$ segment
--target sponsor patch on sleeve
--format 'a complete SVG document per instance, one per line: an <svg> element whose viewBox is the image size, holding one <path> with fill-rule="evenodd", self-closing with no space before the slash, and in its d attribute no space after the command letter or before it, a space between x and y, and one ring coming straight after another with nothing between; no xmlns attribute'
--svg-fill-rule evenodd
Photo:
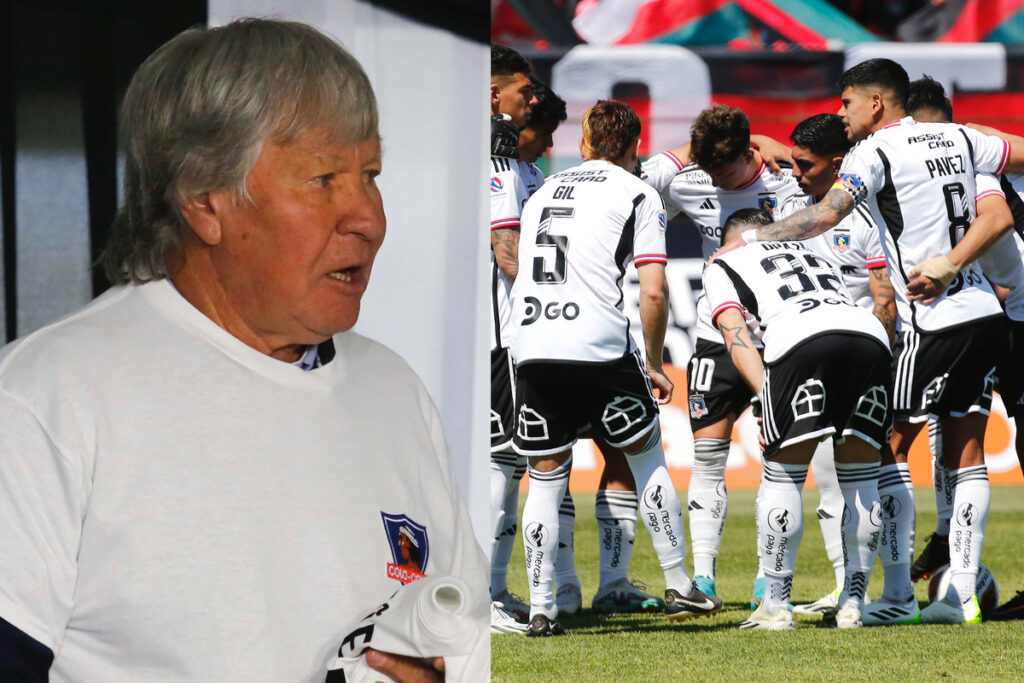
<svg viewBox="0 0 1024 683"><path fill-rule="evenodd" d="M862 180L856 175L850 173L840 174L832 187L844 190L851 195L856 205L867 198L867 190Z"/></svg>

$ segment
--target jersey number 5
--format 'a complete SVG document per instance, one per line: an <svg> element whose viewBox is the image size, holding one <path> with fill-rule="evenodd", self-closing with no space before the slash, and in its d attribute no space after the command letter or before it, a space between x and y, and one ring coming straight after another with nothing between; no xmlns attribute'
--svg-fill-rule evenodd
<svg viewBox="0 0 1024 683"><path fill-rule="evenodd" d="M571 218L574 213L574 208L566 207L545 207L541 213L539 226L536 238L536 246L554 248L554 259L551 269L547 267L547 255L539 255L534 258L532 274L534 282L541 284L563 284L566 279L566 254L568 247L568 237L563 235L553 235L549 232L553 222L559 218Z"/></svg>

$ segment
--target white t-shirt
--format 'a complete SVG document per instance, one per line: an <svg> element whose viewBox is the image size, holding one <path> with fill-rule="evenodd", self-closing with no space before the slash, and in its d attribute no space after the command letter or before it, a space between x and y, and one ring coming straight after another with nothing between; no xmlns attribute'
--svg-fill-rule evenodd
<svg viewBox="0 0 1024 683"><path fill-rule="evenodd" d="M629 331L629 321L623 312L622 281L627 264L665 263L665 211L657 191L622 168L605 161L594 160L551 176L527 203L523 213L519 249L520 272L512 288L511 350L516 361L551 360L586 362L615 361L636 348Z"/></svg>
<svg viewBox="0 0 1024 683"><path fill-rule="evenodd" d="M874 337L888 348L888 339L884 328L873 314L853 303L836 268L826 259L817 254L804 242L756 242L723 254L707 265L703 277L704 287L713 312L712 323L723 311L734 308L752 316L758 325L749 324L753 332L760 335L765 347L764 360L768 363L778 360L796 345L821 333L837 331L858 333Z"/></svg>
<svg viewBox="0 0 1024 683"><path fill-rule="evenodd" d="M214 324L179 295L167 281L113 289L76 314L3 348L0 358L0 616L53 651L52 681L323 681L328 661L337 653L344 629L390 596L417 567L407 547L415 547L421 573L459 576L471 586L480 609L481 637L487 638L485 562L451 479L440 421L422 384L397 354L352 332L335 336L336 358L311 372L257 352Z"/></svg>
<svg viewBox="0 0 1024 683"><path fill-rule="evenodd" d="M857 206L854 211L834 227L822 234L804 241L808 247L830 260L838 270L854 303L873 311L874 301L870 291L868 270L886 266L885 255L880 242L878 229L864 206ZM790 198L783 206L780 218L784 218L815 203L813 196L801 194Z"/></svg>
<svg viewBox="0 0 1024 683"><path fill-rule="evenodd" d="M490 211L490 229L507 228L519 228L521 212L526 201L544 182L544 175L536 165L503 157L492 157L489 181ZM496 262L493 250L489 250L491 278L491 349L508 346L508 328L510 309L508 298L511 285Z"/></svg>
<svg viewBox="0 0 1024 683"><path fill-rule="evenodd" d="M1012 229L1005 234L984 254L978 260L978 264L992 283L1008 288L1010 291L1004 303L1004 309L1008 318L1015 321L1024 321L1024 242L1019 233ZM978 174L977 179L977 200L993 195L1003 196L1008 202L1016 220L1024 214L1024 207L1018 187L1024 187L1024 176L1017 174L1003 176L1005 183L990 174ZM1024 225L1016 225L1016 229L1024 229Z"/></svg>
<svg viewBox="0 0 1024 683"><path fill-rule="evenodd" d="M780 211L786 200L800 192L798 183L792 177L790 168L783 168L783 175L775 176L763 162L756 173L743 185L733 190L724 190L713 185L711 176L694 163L684 165L672 152L665 152L648 159L642 166L642 178L661 193L670 218L681 212L692 220L701 234L703 258L708 259L720 246L723 225L730 215L741 209L757 208L769 211L776 220L780 218ZM711 311L705 296L702 292L696 303L697 311L696 336L720 344L724 341L716 328L710 324Z"/></svg>
<svg viewBox="0 0 1024 683"><path fill-rule="evenodd" d="M906 292L909 274L915 265L929 258L948 253L976 216L976 172L1001 173L1009 157L1009 145L999 138L983 135L958 124L919 123L908 117L875 132L853 147L846 156L840 170L840 183L846 183L860 200L870 198L868 205L875 223L884 230L884 247L888 263L894 265L889 274L896 294L897 307L902 325L912 325L916 331L934 332L1002 314L1002 309L977 264L968 265L940 298L930 305L909 301Z"/></svg>

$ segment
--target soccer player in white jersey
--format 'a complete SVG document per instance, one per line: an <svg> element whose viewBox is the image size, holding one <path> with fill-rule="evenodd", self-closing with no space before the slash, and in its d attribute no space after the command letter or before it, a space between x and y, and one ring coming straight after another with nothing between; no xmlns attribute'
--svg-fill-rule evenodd
<svg viewBox="0 0 1024 683"><path fill-rule="evenodd" d="M760 208L776 216L786 200L800 191L788 168L784 168L779 176L772 173L757 150L751 147L749 122L743 111L721 104L700 113L692 128L688 152L694 163L686 163L678 156L685 153L686 146L654 156L642 165L643 179L660 191L671 216L682 211L693 221L701 235L703 256L707 259L720 245L724 218L741 208ZM695 581L700 589L710 595L715 594L716 563L728 510L725 470L734 422L749 403L752 394L730 362L721 334L709 323L711 315L705 296L697 301L696 345L689 362L687 399L695 446L693 467L688 488L688 503ZM759 573L755 583L753 608L763 592L763 582Z"/></svg>
<svg viewBox="0 0 1024 683"><path fill-rule="evenodd" d="M856 204L867 201L874 219L884 233L884 247L896 296L901 328L894 350L895 427L891 445L896 461L883 464L879 487L886 519L882 556L885 579L884 595L864 609L864 625L927 622L963 623L981 620L974 587L990 498L982 445L994 378L993 362L1000 345L1001 310L992 289L973 261L1012 225L1010 213L975 216L975 173L1024 169L1024 148L955 124L918 123L904 116L909 81L903 68L891 60L874 59L852 67L841 77L842 115L851 140L860 141L846 156L838 180L822 201L777 223L744 233L744 241L805 239L826 231L852 212ZM913 552L914 498L905 454L930 413L941 418L947 465L957 471L951 532L958 540L950 593L920 612L915 599L909 572ZM970 227L958 243L958 234Z"/></svg>
<svg viewBox="0 0 1024 683"><path fill-rule="evenodd" d="M506 530L503 504L508 500L517 468L517 458L511 447L511 436L514 429L514 369L507 347L507 328L509 317L508 293L518 269L519 218L525 201L543 182L543 175L535 165L518 160L518 130L526 125L532 109L537 103L530 77L532 65L514 49L492 43L490 99L492 119L492 151L489 175L491 249L490 253L491 323L490 341L491 359L491 466L490 489L492 529L492 633L522 633L526 628L517 624L517 619L526 622L529 607L508 590L504 572L508 561L494 563L501 535ZM513 516L510 520L514 537L515 523Z"/></svg>
<svg viewBox="0 0 1024 683"><path fill-rule="evenodd" d="M876 226L864 207L859 207L836 227L817 237L807 241L807 246L826 258L837 268L854 303L873 312L883 325L891 342L895 333L896 317L895 300ZM836 114L819 114L801 121L791 133L793 176L799 183L802 193L789 199L783 206L782 215L787 216L820 200L835 181L844 157L851 145L844 131L842 120ZM827 554L835 572L836 588L828 594L809 604L794 606L794 614L823 615L838 608L838 599L843 587L845 573L841 539L841 521L844 503L835 468L831 440L820 442L810 465L820 498L817 514Z"/></svg>
<svg viewBox="0 0 1024 683"><path fill-rule="evenodd" d="M558 513L571 466L571 449L581 428L589 423L608 443L625 451L639 493L640 516L649 532L666 580L665 609L671 620L682 620L719 611L723 601L697 591L686 571L681 509L666 467L653 384L662 403L670 399L673 386L662 371L663 338L667 322L668 289L665 274L665 213L658 193L630 173L637 163L641 125L637 114L624 103L602 100L583 114L582 165L553 175L528 203L523 214L520 259L528 268L512 287L512 352L517 364L516 402L517 428L513 442L517 452L529 456L531 485L523 513L524 542L531 603L530 636L562 634L553 593L553 571L559 524ZM645 354L635 346L623 310L622 278L629 260L637 264Z"/></svg>
<svg viewBox="0 0 1024 683"><path fill-rule="evenodd" d="M766 578L766 592L762 604L739 625L745 629L783 630L793 628L789 599L797 552L803 533L801 490L819 439L832 438L835 443L836 470L845 506L842 516L842 544L847 569L835 621L840 628L860 627L863 596L879 548L880 518L877 484L881 445L888 439L892 424L889 338L877 317L853 303L836 268L802 241L745 245L713 260L704 271L704 287L713 311L713 320L725 339L733 364L757 396L765 461L757 508L759 559ZM770 220L756 210L741 210L727 220L725 241L738 240L741 231ZM755 330L764 343L764 362L754 346L751 330ZM850 359L858 359L858 373L850 372Z"/></svg>

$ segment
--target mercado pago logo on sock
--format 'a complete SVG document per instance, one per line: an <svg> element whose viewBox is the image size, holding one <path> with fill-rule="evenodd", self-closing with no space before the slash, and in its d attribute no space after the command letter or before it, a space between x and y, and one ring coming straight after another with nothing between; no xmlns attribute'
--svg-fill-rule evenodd
<svg viewBox="0 0 1024 683"><path fill-rule="evenodd" d="M386 573L387 577L398 581L404 585L425 577L429 555L429 541L426 527L416 522L405 514L386 513L382 511L381 514L387 539L391 550L393 561L386 564Z"/></svg>

